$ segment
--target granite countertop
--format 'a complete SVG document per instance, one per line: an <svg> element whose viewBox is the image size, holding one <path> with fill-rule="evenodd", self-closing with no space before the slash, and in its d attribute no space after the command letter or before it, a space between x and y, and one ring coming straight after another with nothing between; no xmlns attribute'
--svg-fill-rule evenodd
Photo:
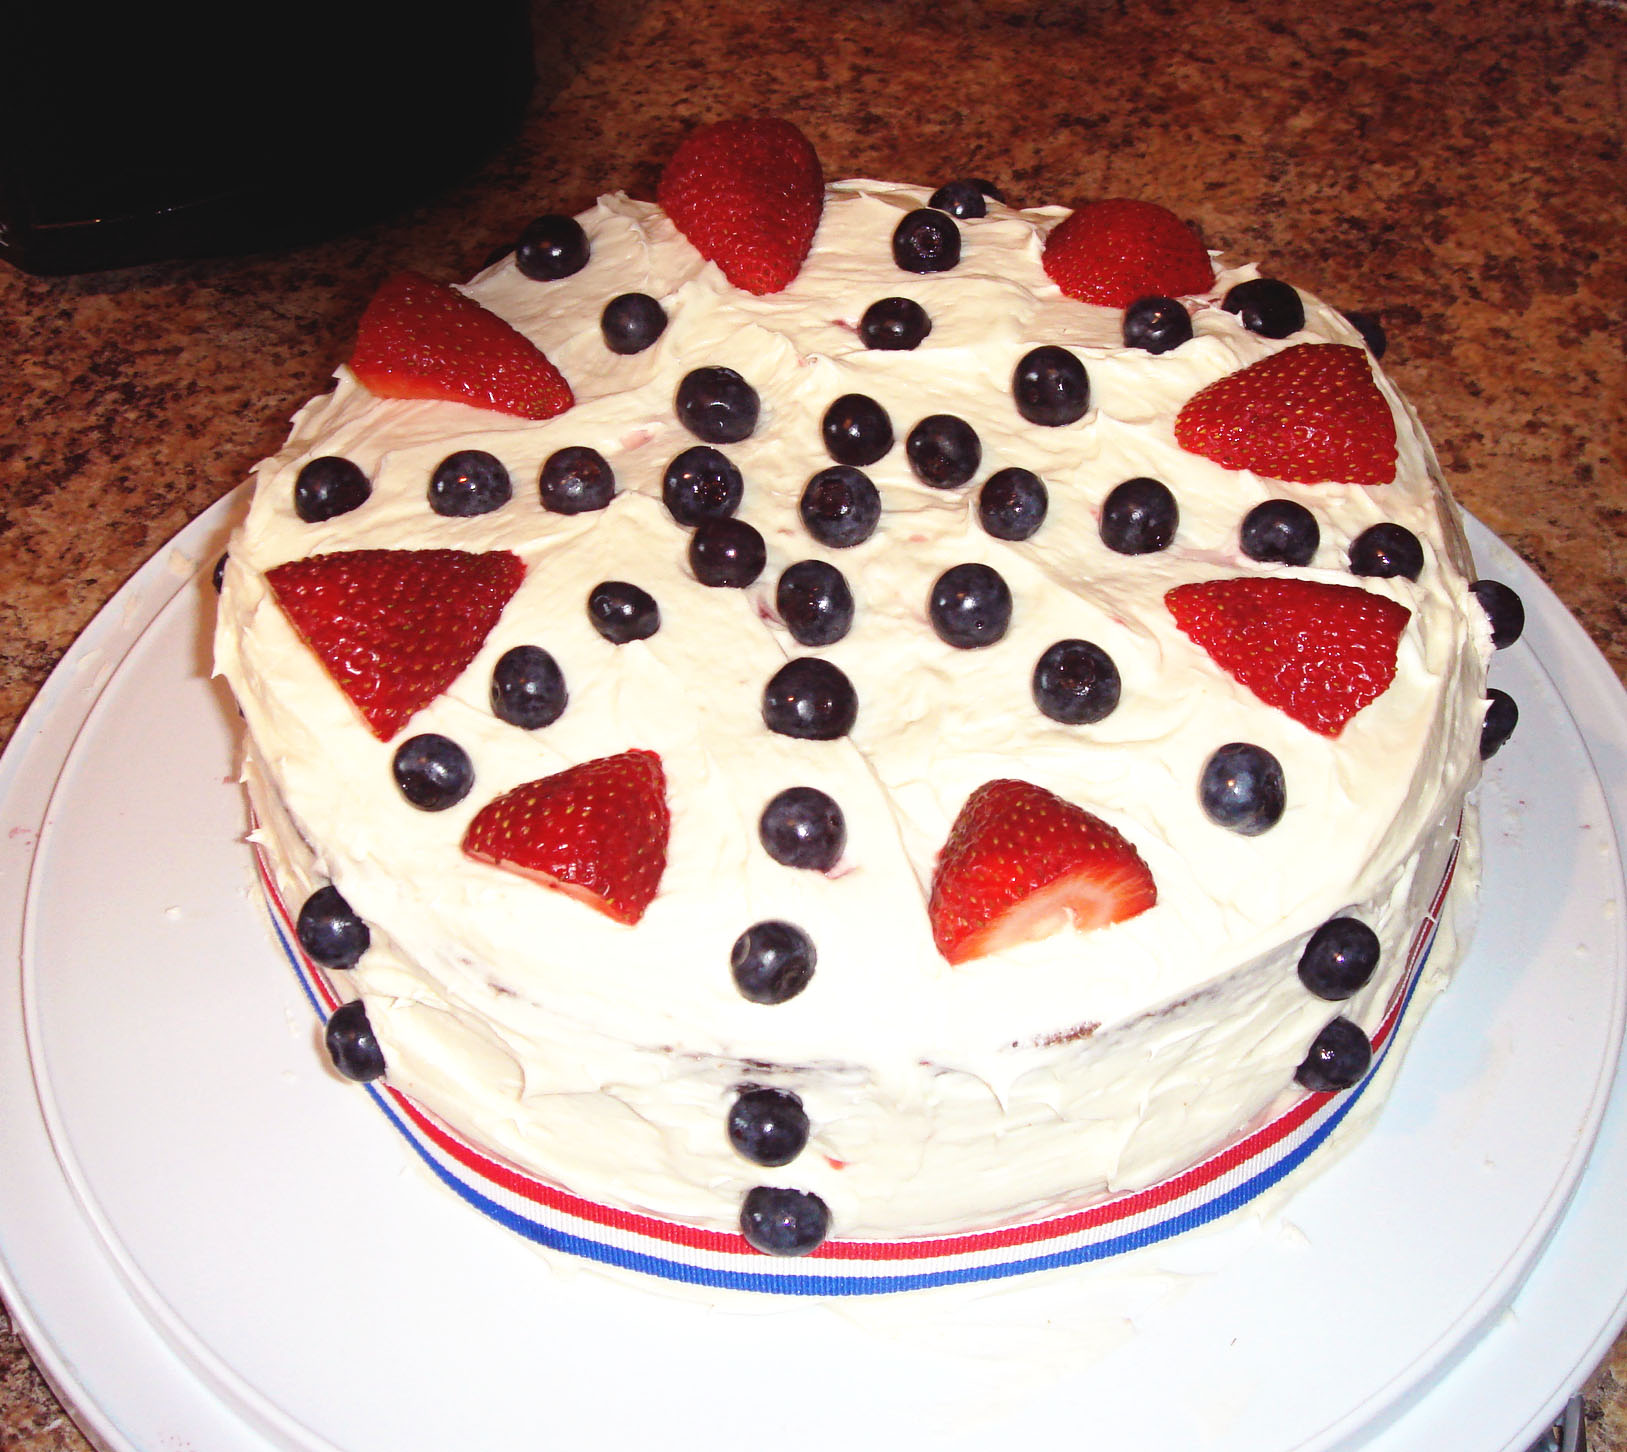
<svg viewBox="0 0 1627 1452"><path fill-rule="evenodd" d="M806 129L831 175L992 178L1019 204L1071 203L1102 195L1145 195L1199 221L1210 243L1345 307L1380 311L1392 344L1385 364L1422 412L1456 495L1546 579L1620 673L1626 671L1627 445L1614 417L1627 397L1624 110L1627 106L1627 16L1618 0L1440 0L1430 4L1171 1L863 0L829 9L788 0L611 0L538 8L540 83L520 138L464 184L383 224L300 251L46 280L0 268L0 398L12 423L0 444L0 742L71 642L133 570L279 442L288 417L345 355L360 308L382 277L404 266L459 280L540 211L574 211L617 186L647 196L676 139L695 123L743 111L778 111ZM0 1446L26 1452L86 1447L39 1379L7 1320L0 1319ZM1627 1452L1627 1337L1586 1384L1589 1435L1594 1452ZM333 123L339 165L368 153Z"/></svg>

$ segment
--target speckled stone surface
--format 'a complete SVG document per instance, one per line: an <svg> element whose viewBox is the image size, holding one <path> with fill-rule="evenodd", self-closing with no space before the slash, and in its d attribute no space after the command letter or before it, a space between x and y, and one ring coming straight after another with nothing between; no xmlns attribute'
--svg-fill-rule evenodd
<svg viewBox="0 0 1627 1452"><path fill-rule="evenodd" d="M1627 299L1626 12L1617 0L1441 0L1437 3L1185 3L862 0L829 9L792 0L606 0L537 9L540 84L522 137L464 185L382 225L298 252L43 281L0 268L0 643L0 742L63 652L127 575L280 440L287 418L345 356L360 308L382 277L404 266L459 280L538 211L574 211L613 187L650 196L662 162L691 124L746 110L778 111L804 126L831 174L935 180L970 174L995 178L1017 204L1071 203L1109 194L1148 196L1197 221L1209 242L1346 307L1381 310L1392 344L1386 365L1421 410L1458 497L1537 568L1620 672L1627 672L1627 435L1618 422L1627 391L1622 322ZM86 1445L42 1385L7 1321L0 1321L0 1447L25 1452L81 1452ZM1627 1452L1627 1339L1586 1385L1594 1452ZM365 166L370 141L335 126L337 164Z"/></svg>

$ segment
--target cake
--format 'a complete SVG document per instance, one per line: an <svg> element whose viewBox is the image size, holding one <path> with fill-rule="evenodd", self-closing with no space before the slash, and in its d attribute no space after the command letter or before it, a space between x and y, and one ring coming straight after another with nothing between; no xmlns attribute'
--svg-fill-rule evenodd
<svg viewBox="0 0 1627 1452"><path fill-rule="evenodd" d="M746 119L703 128L681 144L652 203L612 193L575 219L549 214L463 288L406 273L380 288L333 390L303 407L282 450L260 465L223 574L215 657L245 716L244 774L267 881L333 1014L325 1038L342 1073L381 1084L465 1164L677 1242L808 1268L1066 1223L1153 1194L1361 1091L1414 986L1435 921L1474 890L1473 785L1506 730L1484 680L1509 593L1476 581L1453 504L1416 416L1378 366L1374 330L1251 266L1228 266L1163 206L1130 199L1017 211L988 183L826 182L811 145L787 122Z"/></svg>

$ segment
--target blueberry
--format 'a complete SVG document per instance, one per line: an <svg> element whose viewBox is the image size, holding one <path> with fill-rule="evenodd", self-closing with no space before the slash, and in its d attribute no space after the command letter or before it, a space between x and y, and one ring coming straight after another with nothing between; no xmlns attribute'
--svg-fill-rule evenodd
<svg viewBox="0 0 1627 1452"><path fill-rule="evenodd" d="M1106 546L1119 554L1138 555L1162 551L1172 542L1178 525L1179 511L1173 493L1161 482L1153 478L1139 477L1122 482L1111 491L1104 502L1099 523L1100 537Z"/></svg>
<svg viewBox="0 0 1627 1452"><path fill-rule="evenodd" d="M782 572L776 590L776 609L795 640L805 646L829 645L845 637L851 628L854 615L854 600L845 578L839 569L825 561L809 559L795 563Z"/></svg>
<svg viewBox="0 0 1627 1452"><path fill-rule="evenodd" d="M431 478L428 491L429 504L435 514L447 517L473 517L492 512L508 502L513 493L508 471L499 459L484 450L465 450L451 454L438 465Z"/></svg>
<svg viewBox="0 0 1627 1452"><path fill-rule="evenodd" d="M371 484L359 466L347 458L330 455L310 460L300 470L294 486L294 507L299 518L306 522L319 522L348 513L367 501L371 492Z"/></svg>
<svg viewBox="0 0 1627 1452"><path fill-rule="evenodd" d="M537 218L527 225L521 234L515 249L516 263L522 274L533 280L544 281L560 279L578 272L587 264L590 254L589 242L581 226L572 218L557 214L549 214Z"/></svg>
<svg viewBox="0 0 1627 1452"><path fill-rule="evenodd" d="M664 332L668 319L659 302L647 294L634 292L620 295L607 303L601 316L600 327L606 346L617 355L634 355L650 347Z"/></svg>
<svg viewBox="0 0 1627 1452"><path fill-rule="evenodd" d="M1301 1086L1314 1092L1332 1092L1350 1088L1364 1076L1371 1062L1371 1046L1367 1035L1355 1024L1341 1017L1332 1020L1316 1038L1294 1076Z"/></svg>
<svg viewBox="0 0 1627 1452"><path fill-rule="evenodd" d="M225 570L228 558L228 554L224 551L215 562L211 574L211 582L214 590L217 594L221 592L223 588Z"/></svg>
<svg viewBox="0 0 1627 1452"><path fill-rule="evenodd" d="M1299 958L1298 973L1305 988L1317 997L1330 1001L1347 999L1368 984L1380 960L1381 946L1378 937L1368 925L1351 917L1336 917L1327 921L1312 934Z"/></svg>
<svg viewBox="0 0 1627 1452"><path fill-rule="evenodd" d="M943 212L928 208L911 211L900 221L892 236L892 255L897 266L910 273L923 274L943 272L954 268L960 260L960 233L953 219Z"/></svg>
<svg viewBox="0 0 1627 1452"><path fill-rule="evenodd" d="M805 487L799 502L800 518L814 539L830 548L848 548L864 542L874 532L881 513L880 495L873 482L858 469L847 466L832 466L814 475Z"/></svg>
<svg viewBox="0 0 1627 1452"><path fill-rule="evenodd" d="M846 844L845 818L834 798L816 788L799 786L782 790L765 806L759 821L759 839L764 849L773 860L783 865L806 870L827 871L839 860Z"/></svg>
<svg viewBox="0 0 1627 1452"><path fill-rule="evenodd" d="M1125 347L1137 348L1153 354L1161 354L1177 348L1192 338L1193 330L1190 316L1185 308L1173 298L1155 295L1138 299L1125 310L1122 326L1122 336Z"/></svg>
<svg viewBox="0 0 1627 1452"><path fill-rule="evenodd" d="M969 481L975 474L981 462L981 445L976 433L968 423L954 415L936 414L922 419L912 429L906 441L906 454L912 470L919 480L931 487L946 489L957 487Z"/></svg>
<svg viewBox="0 0 1627 1452"><path fill-rule="evenodd" d="M837 666L821 658L803 657L790 660L776 672L764 689L762 712L765 724L773 732L798 739L833 740L848 734L857 719L858 699L849 678Z"/></svg>
<svg viewBox="0 0 1627 1452"><path fill-rule="evenodd" d="M778 1004L790 1000L805 989L814 972L817 956L813 943L803 931L790 923L778 920L767 920L755 924L739 936L731 949L731 969L737 989L749 1001L762 1004Z"/></svg>
<svg viewBox="0 0 1627 1452"><path fill-rule="evenodd" d="M1359 576L1381 578L1400 577L1417 581L1424 564L1424 554L1417 536L1400 524L1385 522L1367 528L1352 542L1349 553L1350 571Z"/></svg>
<svg viewBox="0 0 1627 1452"><path fill-rule="evenodd" d="M426 733L408 739L395 752L392 765L395 780L402 794L411 805L425 811L444 811L463 799L472 787L474 779L472 762L464 750L444 735Z"/></svg>
<svg viewBox="0 0 1627 1452"><path fill-rule="evenodd" d="M726 588L744 588L756 580L766 565L766 547L762 535L751 525L737 518L703 520L690 539L688 554L690 568L699 582L709 587Z"/></svg>
<svg viewBox="0 0 1627 1452"><path fill-rule="evenodd" d="M1319 546L1320 534L1316 518L1307 507L1291 500L1271 499L1254 506L1245 516L1240 531L1240 548L1246 556L1260 562L1302 566L1310 564Z"/></svg>
<svg viewBox="0 0 1627 1452"><path fill-rule="evenodd" d="M527 730L533 730L552 724L564 711L569 698L564 677L552 654L537 646L527 644L511 648L501 656L494 667L490 688L490 702L494 716L506 723Z"/></svg>
<svg viewBox="0 0 1627 1452"><path fill-rule="evenodd" d="M1382 359L1387 350L1387 338L1378 313L1362 311L1351 311L1344 314L1348 322L1355 328L1375 360Z"/></svg>
<svg viewBox="0 0 1627 1452"><path fill-rule="evenodd" d="M1270 751L1250 743L1236 742L1222 746L1209 757L1201 774L1199 796L1203 810L1213 823L1244 836L1258 836L1276 825L1284 812L1286 800L1285 778L1280 762Z"/></svg>
<svg viewBox="0 0 1627 1452"><path fill-rule="evenodd" d="M934 583L929 597L929 617L936 634L946 643L960 649L978 648L996 643L1005 635L1011 619L1012 599L1009 587L997 571L987 565L973 562L957 565L943 572Z"/></svg>
<svg viewBox="0 0 1627 1452"><path fill-rule="evenodd" d="M1078 639L1063 639L1052 645L1039 657L1032 678L1032 696L1039 710L1048 718L1067 725L1092 724L1105 718L1118 706L1122 684L1116 666L1107 653L1093 643Z"/></svg>
<svg viewBox="0 0 1627 1452"><path fill-rule="evenodd" d="M727 1130L730 1143L739 1154L756 1164L771 1167L783 1166L796 1158L806 1146L811 1126L799 1096L791 1092L752 1086L739 1093L728 1115Z"/></svg>
<svg viewBox="0 0 1627 1452"><path fill-rule="evenodd" d="M1470 586L1470 590L1479 602L1490 624L1493 646L1498 649L1506 648L1516 642L1522 635L1525 623L1525 611L1520 595L1501 581L1485 579L1476 581Z"/></svg>
<svg viewBox="0 0 1627 1452"><path fill-rule="evenodd" d="M841 465L864 466L878 461L893 447L894 436L890 419L884 408L874 399L861 394L846 394L835 400L826 411L822 421L822 435L827 452Z"/></svg>
<svg viewBox="0 0 1627 1452"><path fill-rule="evenodd" d="M299 912L296 925L296 935L306 954L321 967L335 970L352 968L370 945L370 930L331 883L309 895Z"/></svg>
<svg viewBox="0 0 1627 1452"><path fill-rule="evenodd" d="M1480 755L1483 760L1488 759L1497 753L1513 733L1518 721L1518 710L1515 701L1505 692L1494 688L1487 691L1488 706L1483 720L1480 744Z"/></svg>
<svg viewBox="0 0 1627 1452"><path fill-rule="evenodd" d="M1020 359L1013 373L1012 390L1018 413L1028 422L1048 427L1065 426L1083 417L1089 407L1090 391L1087 373L1082 362L1067 349L1055 346L1042 346L1031 351Z"/></svg>
<svg viewBox="0 0 1627 1452"><path fill-rule="evenodd" d="M1048 493L1042 481L1031 471L1017 467L1006 467L989 476L979 491L978 502L979 521L986 532L996 538L1008 541L1019 541L1029 539L1044 521L1048 508Z"/></svg>
<svg viewBox="0 0 1627 1452"><path fill-rule="evenodd" d="M325 1030L325 1045L335 1068L345 1077L357 1082L368 1082L382 1077L386 1070L384 1056L372 1030L362 1001L358 999L342 1005L329 1017Z"/></svg>
<svg viewBox="0 0 1627 1452"><path fill-rule="evenodd" d="M961 179L947 183L935 191L929 199L928 206L961 219L981 218L987 215L986 195L976 180Z"/></svg>
<svg viewBox="0 0 1627 1452"><path fill-rule="evenodd" d="M645 591L633 584L620 581L606 581L595 587L589 594L587 608L590 621L601 636L616 646L651 637L660 628L660 612L656 601Z"/></svg>
<svg viewBox="0 0 1627 1452"><path fill-rule="evenodd" d="M1245 329L1262 336L1277 339L1285 338L1305 327L1305 317L1303 304L1298 293L1291 285L1274 279L1257 278L1237 284L1228 290L1221 303L1222 309L1237 315Z"/></svg>
<svg viewBox="0 0 1627 1452"><path fill-rule="evenodd" d="M861 339L868 349L889 351L906 351L915 349L931 333L931 321L922 306L909 298L894 295L872 303L861 317L858 330Z"/></svg>
<svg viewBox="0 0 1627 1452"><path fill-rule="evenodd" d="M572 515L605 509L615 495L615 477L611 466L597 450L586 446L568 446L550 455L542 466L539 477L539 492L543 507L550 512Z"/></svg>
<svg viewBox="0 0 1627 1452"><path fill-rule="evenodd" d="M670 461L663 476L663 500L676 522L686 526L695 526L709 519L720 519L732 515L738 507L743 493L743 481L739 469L718 450L702 445L686 449Z"/></svg>
<svg viewBox="0 0 1627 1452"><path fill-rule="evenodd" d="M767 1255L796 1256L809 1253L820 1245L829 1233L829 1210L817 1195L788 1188L757 1186L748 1192L743 1202L740 1220L742 1234L754 1248Z"/></svg>
<svg viewBox="0 0 1627 1452"><path fill-rule="evenodd" d="M706 443L718 444L739 442L751 436L757 425L760 405L757 393L738 372L725 367L709 366L688 372L679 384L675 399L675 408L679 420L687 430Z"/></svg>

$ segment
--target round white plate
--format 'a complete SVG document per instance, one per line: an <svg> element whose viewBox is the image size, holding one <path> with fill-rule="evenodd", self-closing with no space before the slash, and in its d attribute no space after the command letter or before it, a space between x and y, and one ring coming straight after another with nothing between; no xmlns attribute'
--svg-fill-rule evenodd
<svg viewBox="0 0 1627 1452"><path fill-rule="evenodd" d="M1615 1071L1627 996L1621 829L1611 804L1627 800L1627 696L1552 594L1483 530L1474 533L1483 572L1516 585L1531 611L1526 641L1498 657L1492 679L1518 699L1523 721L1482 788L1487 866L1476 946L1417 1033L1387 1105L1368 1134L1283 1204L1131 1260L987 1290L844 1306L701 1300L546 1259L442 1190L364 1096L324 1069L313 1015L268 933L241 835L231 707L207 678L210 563L226 528L223 502L131 580L69 653L21 724L0 768L0 931L16 969L0 1009L0 1286L37 1357L92 1436L113 1449L507 1449L554 1443L712 1448L759 1436L788 1451L862 1439L965 1448L1022 1438L1238 1452L1521 1448L1608 1342L1627 1294L1627 1255L1610 1211L1627 1185L1627 1110Z"/></svg>

